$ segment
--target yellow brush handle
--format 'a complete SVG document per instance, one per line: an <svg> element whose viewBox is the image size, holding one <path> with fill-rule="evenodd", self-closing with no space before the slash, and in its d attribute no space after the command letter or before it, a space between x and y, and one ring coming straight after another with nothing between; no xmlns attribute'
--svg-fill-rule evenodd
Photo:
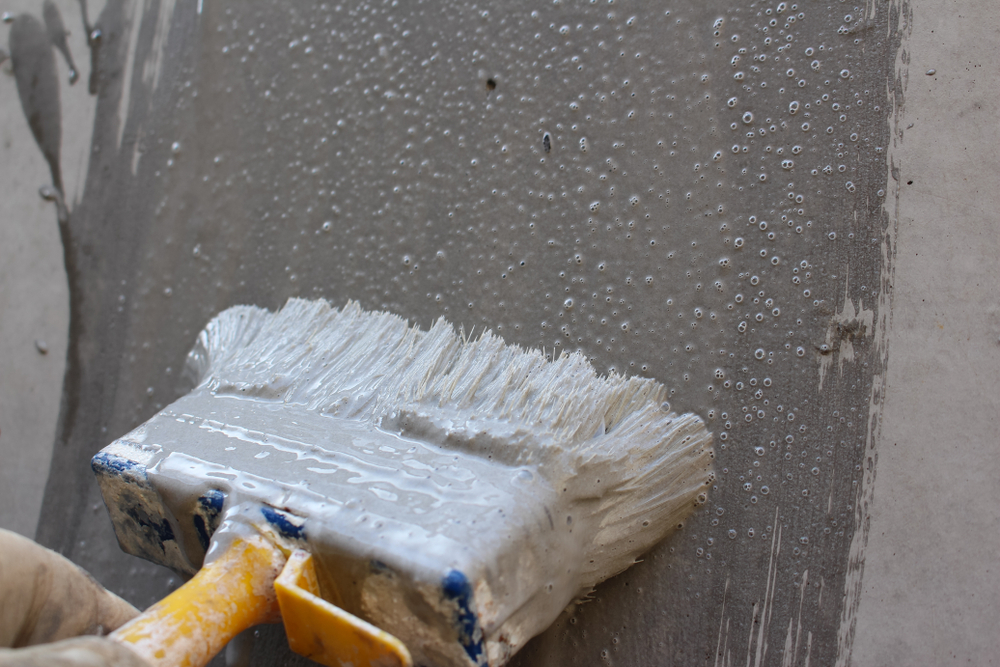
<svg viewBox="0 0 1000 667"><path fill-rule="evenodd" d="M135 651L153 667L203 667L237 634L254 625L279 621L280 615L273 583L285 564L285 556L275 545L261 536L246 538L235 538L221 556L205 566L186 584L110 635L114 639Z"/></svg>
<svg viewBox="0 0 1000 667"><path fill-rule="evenodd" d="M412 667L412 660L409 652L399 639L319 597L320 592L312 556L305 551L296 550L289 556L285 567L275 584L289 646L293 651L327 667Z"/></svg>

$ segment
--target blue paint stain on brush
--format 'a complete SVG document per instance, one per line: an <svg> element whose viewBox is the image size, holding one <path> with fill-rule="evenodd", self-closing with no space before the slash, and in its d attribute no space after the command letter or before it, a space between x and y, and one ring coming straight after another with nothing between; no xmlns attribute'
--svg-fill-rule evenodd
<svg viewBox="0 0 1000 667"><path fill-rule="evenodd" d="M125 509L125 513L135 521L137 525L149 532L155 534L157 542L165 551L164 543L168 541L175 540L175 535L169 521L165 520L158 521L147 512L144 507L137 505L133 505Z"/></svg>
<svg viewBox="0 0 1000 667"><path fill-rule="evenodd" d="M132 492L123 494L121 501L123 513L133 520L142 533L154 538L154 542L160 550L164 550L164 542L175 540L175 535L168 520L154 515L150 508L145 505L140 494ZM91 467L97 474L125 478L135 478L145 484L147 483L147 470L145 465L110 453L100 452L91 459Z"/></svg>
<svg viewBox="0 0 1000 667"><path fill-rule="evenodd" d="M128 473L136 474L145 480L146 476L146 468L143 464L107 452L101 451L92 458L91 463L92 470L96 473L101 474L111 474L122 475Z"/></svg>
<svg viewBox="0 0 1000 667"><path fill-rule="evenodd" d="M144 463L112 453L101 451L91 459L91 466L102 484L113 490L115 501L113 513L117 521L129 526L131 530L118 535L123 548L130 553L181 571L187 571L185 561L170 559L176 550L168 548L166 543L176 540L175 532L149 482L147 468Z"/></svg>
<svg viewBox="0 0 1000 667"><path fill-rule="evenodd" d="M219 517L224 506L225 494L217 489L213 489L198 498L193 518L193 523L198 535L202 548L207 550L210 542L210 538L217 528L219 523Z"/></svg>
<svg viewBox="0 0 1000 667"><path fill-rule="evenodd" d="M306 532L302 520L289 513L283 512L268 506L263 506L261 509L264 518L280 532L282 536L292 539L306 539Z"/></svg>
<svg viewBox="0 0 1000 667"><path fill-rule="evenodd" d="M446 598L455 601L458 605L458 611L456 620L459 632L459 639L467 654L476 665L484 664L484 649L482 639L482 632L479 627L477 617L473 609L473 591L467 578L462 571L451 569L442 581L442 590Z"/></svg>

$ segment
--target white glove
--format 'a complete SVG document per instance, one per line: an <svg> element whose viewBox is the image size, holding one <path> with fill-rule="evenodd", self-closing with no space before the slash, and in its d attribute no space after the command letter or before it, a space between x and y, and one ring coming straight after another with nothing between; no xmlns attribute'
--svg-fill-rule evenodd
<svg viewBox="0 0 1000 667"><path fill-rule="evenodd" d="M105 635L139 614L133 606L105 589L84 570L60 555L10 531L0 529L0 647L10 647L15 650L0 649L0 667L22 667L48 665L89 667L106 666L137 667L145 664L127 648L99 637L78 637L82 635Z"/></svg>
<svg viewBox="0 0 1000 667"><path fill-rule="evenodd" d="M90 636L68 639L48 644L16 649L0 649L0 667L150 667L129 648L105 638Z"/></svg>

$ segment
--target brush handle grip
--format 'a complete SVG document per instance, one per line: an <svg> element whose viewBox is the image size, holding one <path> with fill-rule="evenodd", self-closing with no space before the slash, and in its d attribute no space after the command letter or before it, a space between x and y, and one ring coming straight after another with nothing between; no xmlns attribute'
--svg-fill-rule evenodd
<svg viewBox="0 0 1000 667"><path fill-rule="evenodd" d="M284 554L272 543L259 535L250 538L235 537L219 557L206 565L187 583L131 621L111 634L110 638L130 648L154 667L203 667L234 637L244 630L258 624L279 621L280 617L274 584L286 561Z"/></svg>
<svg viewBox="0 0 1000 667"><path fill-rule="evenodd" d="M289 556L285 567L275 583L275 587L290 649L296 653L327 667L359 667L367 665L382 667L412 667L412 659L408 650L399 639L321 598L317 576L311 554L297 549Z"/></svg>

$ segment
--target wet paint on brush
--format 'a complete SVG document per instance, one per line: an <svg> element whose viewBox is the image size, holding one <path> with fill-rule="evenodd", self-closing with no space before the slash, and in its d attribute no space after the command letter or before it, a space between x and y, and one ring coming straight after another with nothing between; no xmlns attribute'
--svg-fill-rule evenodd
<svg viewBox="0 0 1000 667"><path fill-rule="evenodd" d="M604 579L626 569L704 499L711 473L711 437L698 417L663 410L663 387L651 380L598 377L582 355L566 355L549 362L540 352L511 347L489 332L474 341L463 339L442 319L425 332L388 313L366 313L353 303L338 311L322 301L292 300L278 314L247 306L228 309L208 325L189 357L189 370L200 380L195 390L98 454L94 463L123 548L184 572L195 572L204 557L204 499L224 497L225 517L236 511L249 523L304 542L318 560L325 587L345 609L394 632L419 660L452 665L502 664L565 609ZM162 536L161 519L174 527L171 543L149 547ZM132 515L152 517L143 524Z"/></svg>

